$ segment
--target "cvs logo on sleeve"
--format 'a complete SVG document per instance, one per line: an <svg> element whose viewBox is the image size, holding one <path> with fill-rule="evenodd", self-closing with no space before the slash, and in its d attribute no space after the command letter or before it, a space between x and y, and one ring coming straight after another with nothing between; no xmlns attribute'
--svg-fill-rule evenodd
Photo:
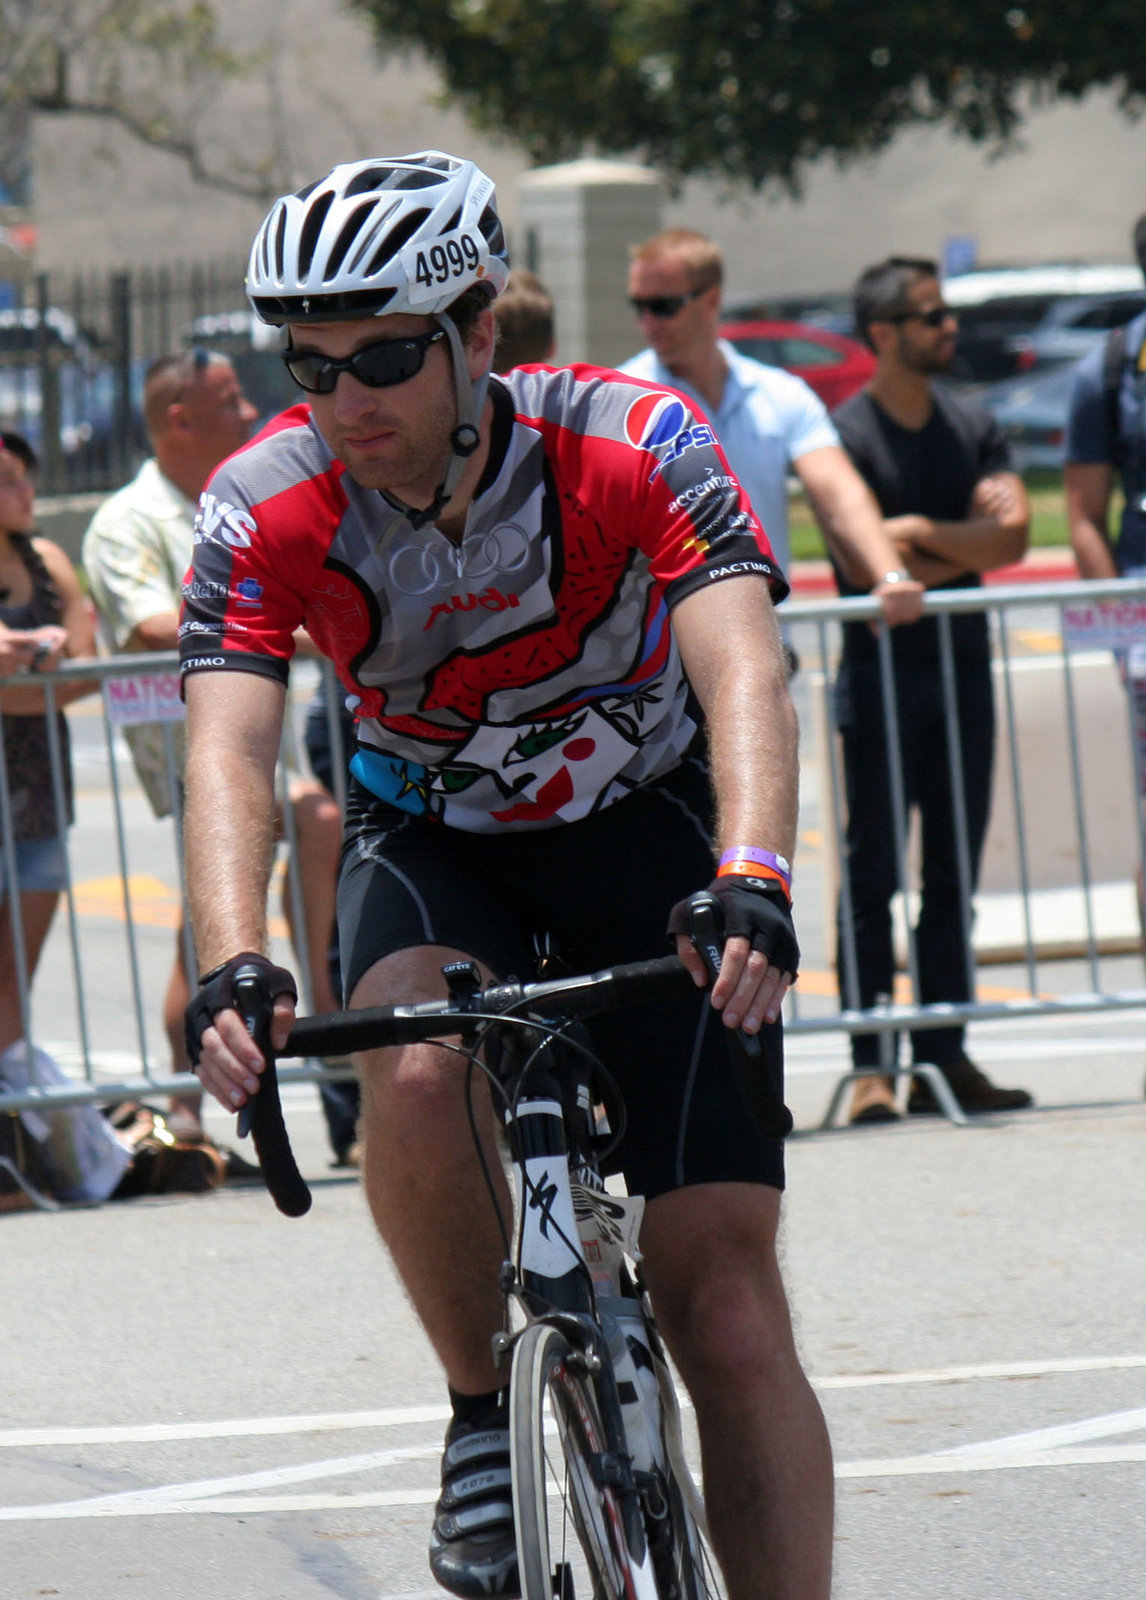
<svg viewBox="0 0 1146 1600"><path fill-rule="evenodd" d="M252 536L257 530L257 525L250 513L210 493L204 493L200 500L194 526L194 543L221 543L233 548L249 548L252 543Z"/></svg>

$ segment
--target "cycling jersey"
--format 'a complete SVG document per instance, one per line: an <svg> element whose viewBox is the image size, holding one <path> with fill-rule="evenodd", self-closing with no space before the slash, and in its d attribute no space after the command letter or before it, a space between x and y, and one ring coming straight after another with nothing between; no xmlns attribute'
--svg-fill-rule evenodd
<svg viewBox="0 0 1146 1600"><path fill-rule="evenodd" d="M588 815L679 764L696 729L686 709L687 684L668 619L672 607L701 586L742 574L763 575L777 601L788 592L766 537L708 426L679 395L585 365L566 369L524 368L492 381L493 423L489 457L457 545L432 526L416 530L384 493L361 488L326 446L306 404L284 413L217 471L200 501L180 632L183 671L248 670L286 681L294 630L304 625L319 648L333 659L358 720L354 772L368 789L397 808L476 832L551 826Z"/></svg>

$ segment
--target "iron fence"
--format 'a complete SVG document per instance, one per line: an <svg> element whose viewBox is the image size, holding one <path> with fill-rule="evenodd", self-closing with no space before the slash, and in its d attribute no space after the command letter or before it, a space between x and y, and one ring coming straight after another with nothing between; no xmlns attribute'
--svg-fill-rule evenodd
<svg viewBox="0 0 1146 1600"><path fill-rule="evenodd" d="M40 456L40 492L47 495L113 490L131 477L148 450L140 406L145 374L154 359L198 344L229 356L260 415L271 415L292 401L292 388L277 357L278 333L257 323L247 307L241 262L222 261L126 271L42 273L12 288L13 303L0 310L0 427L24 434Z"/></svg>

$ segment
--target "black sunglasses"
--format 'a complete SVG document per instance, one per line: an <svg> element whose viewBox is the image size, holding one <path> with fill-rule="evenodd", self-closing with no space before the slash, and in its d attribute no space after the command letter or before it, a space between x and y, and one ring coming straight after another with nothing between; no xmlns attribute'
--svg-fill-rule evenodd
<svg viewBox="0 0 1146 1600"><path fill-rule="evenodd" d="M288 349L282 353L282 359L292 377L304 391L314 394L330 394L334 392L340 373L348 372L367 387L382 388L400 384L414 377L423 367L427 350L433 344L445 337L444 331L439 329L428 333L378 341L363 347L346 359L331 358L318 353Z"/></svg>
<svg viewBox="0 0 1146 1600"><path fill-rule="evenodd" d="M637 316L648 314L660 320L668 320L677 315L683 307L700 297L706 290L698 289L679 296L639 297L630 297L630 305Z"/></svg>
<svg viewBox="0 0 1146 1600"><path fill-rule="evenodd" d="M938 328L947 320L958 320L958 314L956 310L944 304L936 306L925 312L915 311L904 312L891 317L885 320L895 323L900 323L910 320L919 320L930 328Z"/></svg>

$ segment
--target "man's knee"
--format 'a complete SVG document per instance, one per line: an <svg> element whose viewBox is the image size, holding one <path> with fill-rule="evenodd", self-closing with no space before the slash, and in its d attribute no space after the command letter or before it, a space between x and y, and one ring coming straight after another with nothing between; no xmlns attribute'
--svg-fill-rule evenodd
<svg viewBox="0 0 1146 1600"><path fill-rule="evenodd" d="M651 1203L642 1236L650 1287L658 1320L688 1381L736 1381L737 1372L758 1380L775 1364L788 1364L793 1356L792 1335L786 1297L776 1257L775 1240L780 1201L780 1192L762 1185L720 1183L675 1191Z"/></svg>
<svg viewBox="0 0 1146 1600"><path fill-rule="evenodd" d="M358 1059L365 1114L388 1118L400 1116L403 1126L434 1128L465 1119L465 1061L457 1050L430 1043L365 1051ZM392 953L372 965L355 986L349 1005L353 1009L445 999L447 991L442 966L471 959L465 953L439 946L420 946ZM479 965L484 984L493 976ZM485 1084L479 1073L476 1082Z"/></svg>

